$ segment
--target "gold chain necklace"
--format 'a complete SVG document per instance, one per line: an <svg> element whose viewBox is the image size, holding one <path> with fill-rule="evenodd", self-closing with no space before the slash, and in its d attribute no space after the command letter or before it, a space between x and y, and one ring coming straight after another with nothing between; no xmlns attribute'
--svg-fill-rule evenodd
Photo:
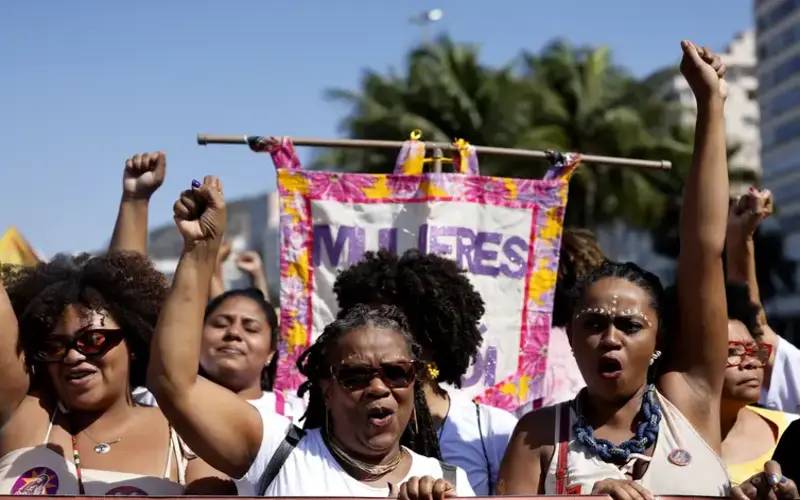
<svg viewBox="0 0 800 500"><path fill-rule="evenodd" d="M338 445L332 436L327 436L327 433L322 433L326 443L333 454L339 461L364 474L368 481L377 479L393 471L400 465L404 451L401 446L399 453L389 463L383 464L373 465L357 459L351 456Z"/></svg>

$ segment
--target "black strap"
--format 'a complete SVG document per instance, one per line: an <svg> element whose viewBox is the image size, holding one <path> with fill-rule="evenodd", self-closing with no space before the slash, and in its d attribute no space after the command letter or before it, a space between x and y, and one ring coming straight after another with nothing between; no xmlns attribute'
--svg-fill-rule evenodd
<svg viewBox="0 0 800 500"><path fill-rule="evenodd" d="M441 461L439 461L443 472L443 479L449 483L455 488L457 487L457 466Z"/></svg>
<svg viewBox="0 0 800 500"><path fill-rule="evenodd" d="M485 442L484 435L482 428L480 410L480 406L476 401L475 405L479 434L483 452L486 461L487 473L488 489L489 495L494 495L494 488L493 475L490 461Z"/></svg>
<svg viewBox="0 0 800 500"><path fill-rule="evenodd" d="M305 430L295 425L291 425L285 437L271 458L260 478L258 483L257 496L264 496L267 489L274 480L290 454L305 435Z"/></svg>

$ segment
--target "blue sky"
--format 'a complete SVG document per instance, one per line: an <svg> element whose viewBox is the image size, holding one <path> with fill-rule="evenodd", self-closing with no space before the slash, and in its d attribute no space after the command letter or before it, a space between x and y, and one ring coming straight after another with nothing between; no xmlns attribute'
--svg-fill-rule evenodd
<svg viewBox="0 0 800 500"><path fill-rule="evenodd" d="M694 0L646 1L639 0L477 1L453 0L408 2L368 1L170 1L140 0L135 2L85 1L0 2L0 230L15 224L37 249L49 256L56 252L99 249L110 237L121 188L123 159L136 152L162 149L168 153L168 180L154 198L151 211L151 227L171 220L171 206L178 192L208 172L222 176L230 200L275 187L271 162L238 146L197 147L194 139L197 132L336 136L347 107L324 99L326 88L356 88L365 67L383 71L402 68L406 52L427 35L408 20L414 14L439 6L446 14L427 34L430 38L445 31L455 40L476 43L486 64L503 64L525 49L536 51L555 37L565 38L577 44L608 45L619 63L639 76L678 60L680 38L689 38L721 50L735 33L752 26L752 2L745 0Z"/></svg>

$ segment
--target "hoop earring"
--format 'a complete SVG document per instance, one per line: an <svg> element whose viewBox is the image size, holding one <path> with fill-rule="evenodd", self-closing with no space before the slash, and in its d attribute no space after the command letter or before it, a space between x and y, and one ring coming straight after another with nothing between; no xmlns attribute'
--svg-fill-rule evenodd
<svg viewBox="0 0 800 500"><path fill-rule="evenodd" d="M325 413L325 421L324 425L325 425L324 429L327 436L331 436L332 435L330 431L330 416L329 418L330 412L326 408Z"/></svg>
<svg viewBox="0 0 800 500"><path fill-rule="evenodd" d="M416 406L415 404L412 411L413 429L414 434L419 434L419 429L417 417Z"/></svg>

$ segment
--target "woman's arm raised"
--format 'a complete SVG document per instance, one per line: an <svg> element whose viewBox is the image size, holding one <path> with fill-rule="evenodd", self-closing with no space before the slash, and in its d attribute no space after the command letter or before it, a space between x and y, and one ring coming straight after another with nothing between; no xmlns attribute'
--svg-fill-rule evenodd
<svg viewBox="0 0 800 500"><path fill-rule="evenodd" d="M692 165L686 182L680 224L680 252L677 277L679 318L674 328L667 334L668 356L659 383L668 398L679 407L712 446L719 449L719 405L727 348L727 312L722 259L725 237L729 195L724 116L724 101L726 96L725 67L719 58L709 50L684 41L681 71L694 92L698 109Z"/></svg>
<svg viewBox="0 0 800 500"><path fill-rule="evenodd" d="M155 395L160 407L171 423L193 451L211 466L232 477L239 478L247 472L260 447L262 435L261 419L256 409L231 391L204 379L197 374L198 370L204 309L208 298L209 285L226 223L225 205L220 181L214 177L206 177L201 187L183 193L174 206L176 224L184 240L184 250L177 268L172 286L164 305L152 340L151 355L148 371L148 385Z"/></svg>
<svg viewBox="0 0 800 500"><path fill-rule="evenodd" d="M24 355L20 345L18 322L3 283L1 272L0 274L0 374L0 429L7 422L29 391L30 379L25 364Z"/></svg>
<svg viewBox="0 0 800 500"><path fill-rule="evenodd" d="M162 152L137 154L126 160L123 176L123 192L109 250L114 251L131 251L147 255L148 218L149 204L151 196L163 183L166 172L166 155Z"/></svg>

